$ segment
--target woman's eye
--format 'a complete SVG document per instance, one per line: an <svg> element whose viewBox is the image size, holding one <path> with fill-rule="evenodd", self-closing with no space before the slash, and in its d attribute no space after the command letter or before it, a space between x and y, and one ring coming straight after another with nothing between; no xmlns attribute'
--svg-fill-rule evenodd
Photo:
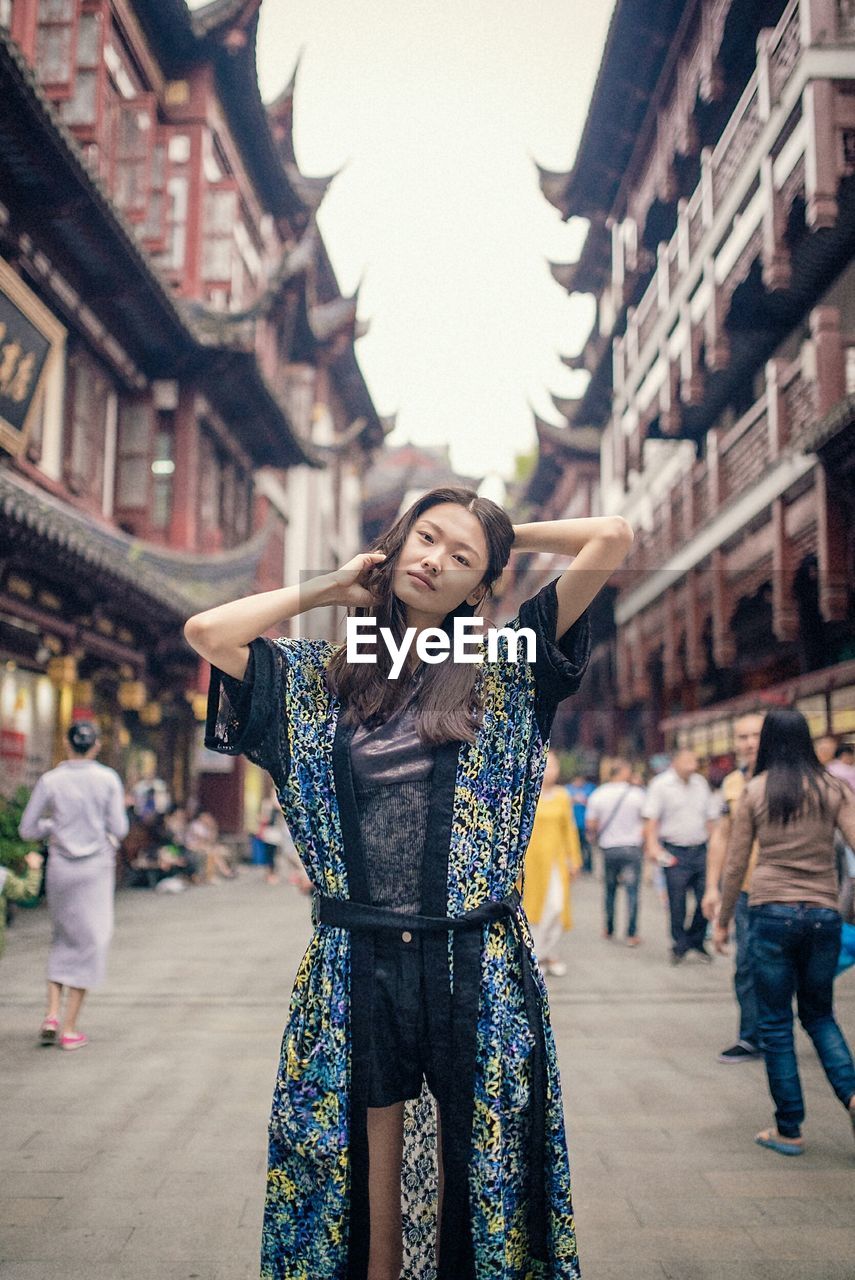
<svg viewBox="0 0 855 1280"><path fill-rule="evenodd" d="M469 567L469 562L465 557L461 556L456 557L464 567Z"/></svg>
<svg viewBox="0 0 855 1280"><path fill-rule="evenodd" d="M420 536L421 536L432 542L433 541L432 536L428 533L424 531L420 531Z"/></svg>

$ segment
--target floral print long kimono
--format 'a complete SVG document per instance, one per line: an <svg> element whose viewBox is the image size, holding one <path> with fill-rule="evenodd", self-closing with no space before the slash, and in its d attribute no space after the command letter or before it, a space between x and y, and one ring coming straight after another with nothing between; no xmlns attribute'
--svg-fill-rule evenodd
<svg viewBox="0 0 855 1280"><path fill-rule="evenodd" d="M435 1263L437 1152L434 1103L425 1086L419 1099L406 1103L402 1192L405 1280L554 1280L575 1280L579 1272L559 1079L545 987L532 953L530 932L514 888L520 876L542 780L547 739L558 702L576 690L590 655L590 628L586 614L556 643L557 597L553 581L522 606L509 628L532 627L538 644L535 661L527 662L524 636L515 662L501 639L498 659L477 668L484 718L474 743L453 743L436 748L422 884L422 913L441 918L476 912L470 927L424 934L426 966L430 973L429 1026L448 1068L449 1100L442 1110L445 1192L439 1272ZM269 1127L269 1163L262 1239L261 1280L365 1280L368 1255L368 1220L365 1050L373 957L371 932L320 922L297 971ZM350 728L325 684L325 668L337 646L321 639L254 640L243 684L212 672L206 743L215 750L245 754L270 771L298 852L317 893L345 913L352 903L370 904L350 767Z"/></svg>

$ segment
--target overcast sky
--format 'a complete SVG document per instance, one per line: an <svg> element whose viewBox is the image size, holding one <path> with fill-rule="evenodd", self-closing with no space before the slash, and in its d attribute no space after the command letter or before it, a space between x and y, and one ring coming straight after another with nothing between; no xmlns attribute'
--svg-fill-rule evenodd
<svg viewBox="0 0 855 1280"><path fill-rule="evenodd" d="M319 223L343 291L350 294L361 279L360 314L371 322L356 351L378 411L400 415L392 442L451 443L453 465L463 473L511 472L515 454L531 449L535 439L529 401L545 416L558 421L548 393L578 394L580 378L560 364L559 355L577 352L592 326L591 301L570 298L551 278L546 261L576 258L585 224L565 224L540 194L534 160L549 168L569 168L578 145L613 3L609 0L438 0L408 5L394 0L264 0L259 41L259 73L264 99L277 96L303 49L295 106L295 141L299 165L310 176L344 167L323 203Z"/></svg>

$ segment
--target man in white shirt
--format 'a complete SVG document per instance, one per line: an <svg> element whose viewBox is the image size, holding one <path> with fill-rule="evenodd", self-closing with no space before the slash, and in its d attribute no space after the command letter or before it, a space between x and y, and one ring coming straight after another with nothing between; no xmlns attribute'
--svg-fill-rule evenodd
<svg viewBox="0 0 855 1280"><path fill-rule="evenodd" d="M673 758L671 766L650 783L643 811L646 857L664 867L669 901L673 964L679 964L690 951L695 952L708 964L712 958L704 945L707 923L701 907L705 886L707 843L721 806L706 781L697 771L697 756L690 749L680 749ZM687 894L690 889L695 897L695 911L687 928L686 923Z"/></svg>
<svg viewBox="0 0 855 1280"><path fill-rule="evenodd" d="M613 937L616 890L619 882L626 887L628 912L627 946L635 947L642 941L637 935L639 892L643 854L643 828L642 811L645 800L644 788L631 783L632 768L626 760L618 759L612 763L608 781L596 789L589 798L586 813L586 832L590 841L596 840L603 854L605 893L605 919L603 937Z"/></svg>

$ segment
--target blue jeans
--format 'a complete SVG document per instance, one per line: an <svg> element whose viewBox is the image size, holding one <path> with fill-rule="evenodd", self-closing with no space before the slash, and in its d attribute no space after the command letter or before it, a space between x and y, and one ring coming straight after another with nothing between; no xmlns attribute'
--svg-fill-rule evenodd
<svg viewBox="0 0 855 1280"><path fill-rule="evenodd" d="M614 921L617 886L620 882L625 886L627 895L628 919L627 936L631 938L636 936L643 850L640 846L617 846L602 850L603 856L605 892L605 925L607 933L611 936L614 931Z"/></svg>
<svg viewBox="0 0 855 1280"><path fill-rule="evenodd" d="M582 871L585 873L591 873L593 869L593 855L591 843L589 841L584 827L577 827L579 838L582 857Z"/></svg>
<svg viewBox="0 0 855 1280"><path fill-rule="evenodd" d="M668 894L673 954L680 957L690 950L702 950L708 924L700 908L705 888L707 844L682 847L663 840L663 847L677 859L674 866L665 868L665 877ZM687 927L686 921L687 897L690 889L695 899L694 913Z"/></svg>
<svg viewBox="0 0 855 1280"><path fill-rule="evenodd" d="M738 896L734 916L736 943L736 958L734 980L734 987L740 1011L739 1030L739 1040L760 1048L757 1004L753 966L750 947L750 920L748 902L748 893L743 891Z"/></svg>
<svg viewBox="0 0 855 1280"><path fill-rule="evenodd" d="M798 1137L805 1112L794 1042L792 1001L795 994L800 1023L811 1039L833 1091L846 1108L855 1094L855 1066L850 1049L833 1015L833 981L840 947L841 917L837 911L801 903L770 903L750 908L750 938L759 1017L759 1032L763 1047L770 1091L774 1100L778 1131L785 1137Z"/></svg>

